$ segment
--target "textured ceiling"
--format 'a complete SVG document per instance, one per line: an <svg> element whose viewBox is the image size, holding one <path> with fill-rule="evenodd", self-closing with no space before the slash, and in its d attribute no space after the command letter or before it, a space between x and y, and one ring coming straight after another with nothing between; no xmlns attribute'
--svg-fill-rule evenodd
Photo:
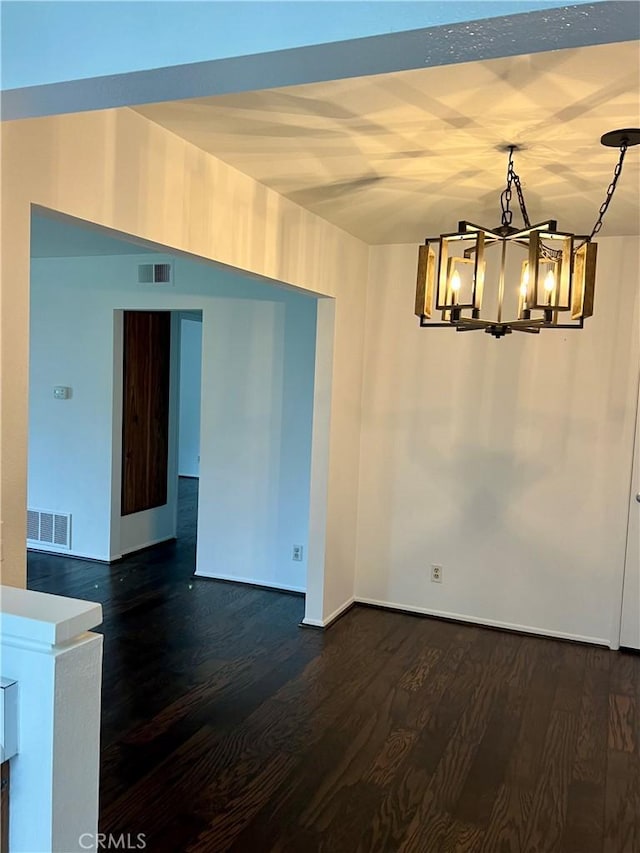
<svg viewBox="0 0 640 853"><path fill-rule="evenodd" d="M201 99L162 103L138 108L140 113L349 232L370 243L417 242L430 235L455 228L460 218L491 226L499 224L499 195L505 182L506 156L495 149L509 142L524 146L515 156L515 168L521 177L532 222L556 218L561 228L579 233L590 232L617 159L617 151L599 145L600 135L611 129L640 126L639 44L635 41L528 55ZM640 146L628 152L623 177L603 228L602 235L636 234L639 229Z"/></svg>

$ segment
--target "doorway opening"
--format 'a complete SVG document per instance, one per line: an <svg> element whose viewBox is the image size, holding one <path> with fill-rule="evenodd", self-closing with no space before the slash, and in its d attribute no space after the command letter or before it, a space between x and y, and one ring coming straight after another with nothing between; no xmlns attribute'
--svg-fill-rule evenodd
<svg viewBox="0 0 640 853"><path fill-rule="evenodd" d="M28 510L48 514L68 518L66 540L42 540L48 533L40 515L30 531L28 549L48 555L110 563L156 542L176 537L182 504L198 520L182 530L195 555L195 576L248 583L306 594L306 617L320 618L322 608L328 467L328 441L333 329L332 301L207 261L180 254L49 211L34 208L32 226L30 416ZM172 393L169 415L167 506L173 497L174 534L150 529L131 533L144 510L122 513L122 344L125 312L170 312L173 346L171 351ZM168 269L167 280L147 281L139 270L150 265Z"/></svg>
<svg viewBox="0 0 640 853"><path fill-rule="evenodd" d="M192 552L194 564L197 544L197 529L200 462L200 445L202 350L202 311L184 311L179 314L180 343L179 358L178 422L178 470L177 537L179 546Z"/></svg>
<svg viewBox="0 0 640 853"><path fill-rule="evenodd" d="M200 446L202 335L202 310L127 310L115 309L114 314L114 416L112 488L112 551L124 556L163 542L177 540L181 546L187 538L192 568L196 566L197 517ZM184 561L185 555L182 548L176 556Z"/></svg>

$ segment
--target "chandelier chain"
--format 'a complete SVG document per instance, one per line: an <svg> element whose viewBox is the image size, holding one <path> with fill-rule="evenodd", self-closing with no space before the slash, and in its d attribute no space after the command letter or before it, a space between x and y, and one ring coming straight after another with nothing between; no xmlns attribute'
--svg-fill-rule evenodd
<svg viewBox="0 0 640 853"><path fill-rule="evenodd" d="M513 168L513 156L514 146L510 146L507 173L507 185L500 198L502 210L502 225L511 226L513 217L510 204L513 194L511 185L515 186L520 209L524 224L528 228L531 224L527 209L520 178ZM606 191L605 198L600 207L596 221L589 236L581 245L591 241L601 229L603 225L603 220L614 195L621 172L628 147L628 142L624 139L620 146L620 154L619 159L615 167L612 179Z"/></svg>
<svg viewBox="0 0 640 853"><path fill-rule="evenodd" d="M512 226L513 214L510 205L513 195L512 186L515 186L522 218L526 227L530 227L530 223L520 179L514 169L513 158L513 153L516 146L509 146L509 157L507 171L507 181L506 186L501 195L500 200L502 212L501 224L504 226Z"/></svg>
<svg viewBox="0 0 640 853"><path fill-rule="evenodd" d="M509 152L509 159L507 171L507 185L501 196L501 203L503 212L502 221L502 225L510 226L512 221L512 212L510 209L510 203L512 196L512 192L511 185L515 186L522 218L525 227L530 229L531 223L527 209L520 178L515 171L513 163L513 155L514 147L510 145ZM560 257L561 253L541 243L540 248L541 255L546 258L551 260L555 260Z"/></svg>
<svg viewBox="0 0 640 853"><path fill-rule="evenodd" d="M620 156L614 170L613 177L607 189L605 198L599 209L598 216L590 234L585 242L590 242L601 229L603 224L603 220L615 192L618 180L622 171L623 162L628 148L627 140L623 140L620 146Z"/></svg>
<svg viewBox="0 0 640 853"><path fill-rule="evenodd" d="M505 188L501 194L500 199L501 208L502 212L501 221L502 226L510 227L512 222L513 214L510 207L512 196L512 187L514 171L513 170L513 156L514 146L509 146L509 157L507 171L507 182Z"/></svg>
<svg viewBox="0 0 640 853"><path fill-rule="evenodd" d="M530 227L531 223L528 214L525 202L522 188L519 176L513 171L513 178L516 188L518 199L523 220L526 227Z"/></svg>

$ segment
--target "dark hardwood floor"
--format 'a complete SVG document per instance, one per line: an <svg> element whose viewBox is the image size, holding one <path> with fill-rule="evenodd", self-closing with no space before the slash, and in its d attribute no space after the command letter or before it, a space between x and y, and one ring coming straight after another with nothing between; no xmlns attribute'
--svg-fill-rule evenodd
<svg viewBox="0 0 640 853"><path fill-rule="evenodd" d="M640 656L360 607L356 607L325 633L298 628L305 607L302 597L191 577L194 568L196 481L182 480L179 541L141 552L112 567L39 554L29 554L29 587L103 602L105 641L102 740L101 831L144 833L150 853L192 851L254 853L269 851L356 853L415 851L490 853L638 853L640 849Z"/></svg>

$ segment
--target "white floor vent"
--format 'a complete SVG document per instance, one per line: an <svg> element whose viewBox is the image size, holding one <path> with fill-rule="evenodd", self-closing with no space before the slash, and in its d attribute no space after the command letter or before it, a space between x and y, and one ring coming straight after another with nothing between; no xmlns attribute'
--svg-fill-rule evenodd
<svg viewBox="0 0 640 853"><path fill-rule="evenodd" d="M71 515L33 509L27 509L27 542L36 545L48 545L69 550L71 546Z"/></svg>

